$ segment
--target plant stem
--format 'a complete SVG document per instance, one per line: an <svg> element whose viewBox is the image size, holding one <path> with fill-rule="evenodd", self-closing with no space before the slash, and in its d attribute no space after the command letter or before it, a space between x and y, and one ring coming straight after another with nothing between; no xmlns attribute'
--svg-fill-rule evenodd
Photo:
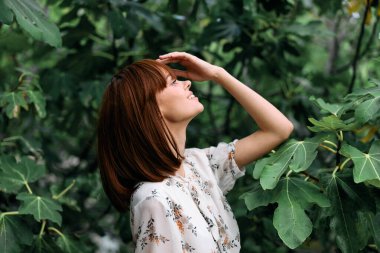
<svg viewBox="0 0 380 253"><path fill-rule="evenodd" d="M329 144L335 148L337 148L337 144L336 144L333 142L326 140L324 140L323 143L328 144Z"/></svg>
<svg viewBox="0 0 380 253"><path fill-rule="evenodd" d="M338 131L336 134L336 135L338 139L338 141L342 142L344 139L343 132L342 131ZM339 147L339 142L338 145Z"/></svg>
<svg viewBox="0 0 380 253"><path fill-rule="evenodd" d="M339 152L343 141L344 139L343 133L344 132L340 131L336 133L338 138L337 148L336 153L336 166L340 167L339 166L341 160L341 156Z"/></svg>
<svg viewBox="0 0 380 253"><path fill-rule="evenodd" d="M335 175L337 171L339 168L339 166L336 166L332 174L335 178Z"/></svg>
<svg viewBox="0 0 380 253"><path fill-rule="evenodd" d="M39 237L42 237L45 227L46 223L46 220L43 220L42 223L39 235Z"/></svg>
<svg viewBox="0 0 380 253"><path fill-rule="evenodd" d="M63 237L64 236L62 232L57 229L53 227L48 227L48 230L53 231L59 235L59 236Z"/></svg>
<svg viewBox="0 0 380 253"><path fill-rule="evenodd" d="M377 250L378 249L376 245L374 244L368 244L368 247L372 249Z"/></svg>
<svg viewBox="0 0 380 253"><path fill-rule="evenodd" d="M339 166L341 171L342 169L343 171L343 169L347 163L352 159L350 158L348 158Z"/></svg>
<svg viewBox="0 0 380 253"><path fill-rule="evenodd" d="M30 194L34 194L33 193L27 181L24 181L24 183L27 189Z"/></svg>
<svg viewBox="0 0 380 253"><path fill-rule="evenodd" d="M1 215L5 216L8 215L20 215L18 211L12 211L8 212L4 212L0 214Z"/></svg>
<svg viewBox="0 0 380 253"><path fill-rule="evenodd" d="M333 149L322 144L319 145L319 146L335 154L337 153L337 151Z"/></svg>
<svg viewBox="0 0 380 253"><path fill-rule="evenodd" d="M67 193L75 184L76 182L74 179L71 184L65 188L62 192L57 195L53 195L53 197L52 198L56 200L57 200Z"/></svg>
<svg viewBox="0 0 380 253"><path fill-rule="evenodd" d="M289 170L286 175L287 179L293 171L291 170Z"/></svg>
<svg viewBox="0 0 380 253"><path fill-rule="evenodd" d="M311 175L304 171L303 171L299 173L305 176L305 181L310 178L312 180L316 182L319 182L319 179Z"/></svg>

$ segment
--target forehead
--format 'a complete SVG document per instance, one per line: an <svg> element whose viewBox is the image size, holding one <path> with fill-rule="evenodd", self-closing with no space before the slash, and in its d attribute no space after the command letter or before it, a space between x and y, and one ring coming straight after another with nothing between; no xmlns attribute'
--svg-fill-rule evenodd
<svg viewBox="0 0 380 253"><path fill-rule="evenodd" d="M176 76L170 68L169 71L167 69L163 69L161 70L163 75L163 76L165 79L165 80L169 81L177 78Z"/></svg>

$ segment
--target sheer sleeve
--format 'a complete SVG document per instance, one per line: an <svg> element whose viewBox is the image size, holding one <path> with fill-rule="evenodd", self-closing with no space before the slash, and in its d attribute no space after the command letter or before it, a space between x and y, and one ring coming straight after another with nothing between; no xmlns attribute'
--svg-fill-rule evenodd
<svg viewBox="0 0 380 253"><path fill-rule="evenodd" d="M132 228L132 231L135 243L135 253L151 253L174 252L182 252L182 240L181 234L175 222L171 216L169 207L166 205L165 200L162 200L158 197L148 197L136 205L133 210L134 216L134 224Z"/></svg>
<svg viewBox="0 0 380 253"><path fill-rule="evenodd" d="M236 140L230 143L220 143L215 147L211 147L204 149L205 152L210 164L210 166L216 178L218 184L224 194L225 194L232 189L235 183L236 179L237 179L245 174L245 168L239 169L236 163L234 158L235 152L235 143L238 141Z"/></svg>

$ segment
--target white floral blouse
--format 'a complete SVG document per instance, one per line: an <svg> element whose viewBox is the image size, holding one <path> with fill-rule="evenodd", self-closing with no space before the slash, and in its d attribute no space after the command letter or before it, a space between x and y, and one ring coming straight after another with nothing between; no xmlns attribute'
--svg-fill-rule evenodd
<svg viewBox="0 0 380 253"><path fill-rule="evenodd" d="M131 199L131 226L133 238L135 245L135 252L164 253L198 252L203 253L240 252L240 238L238 226L232 211L224 195L233 188L236 179L244 175L244 169L240 170L234 159L235 141L229 144L219 143L217 147L212 147L204 149L198 149L194 148L185 150L185 177L177 176L172 176L160 182L143 182L139 184Z"/></svg>

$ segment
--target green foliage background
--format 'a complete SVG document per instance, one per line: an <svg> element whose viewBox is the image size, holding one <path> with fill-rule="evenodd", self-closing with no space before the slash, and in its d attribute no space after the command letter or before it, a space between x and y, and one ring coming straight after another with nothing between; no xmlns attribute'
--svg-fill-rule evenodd
<svg viewBox="0 0 380 253"><path fill-rule="evenodd" d="M95 149L97 112L104 88L112 75L121 67L142 58L154 58L169 51L187 51L223 67L267 98L289 117L296 126L292 138L276 151L248 167L246 176L238 181L234 189L228 196L241 230L243 252L378 252L380 248L380 133L379 30L378 25L380 13L379 1L353 0L349 1L239 0L234 1L200 0L100 0L0 0L0 252L96 252L108 239L116 243L118 252L133 252L128 215L116 213L102 191L98 173ZM256 126L230 95L213 83L199 83L192 86L207 109L188 128L188 146L204 147L248 135Z"/></svg>

